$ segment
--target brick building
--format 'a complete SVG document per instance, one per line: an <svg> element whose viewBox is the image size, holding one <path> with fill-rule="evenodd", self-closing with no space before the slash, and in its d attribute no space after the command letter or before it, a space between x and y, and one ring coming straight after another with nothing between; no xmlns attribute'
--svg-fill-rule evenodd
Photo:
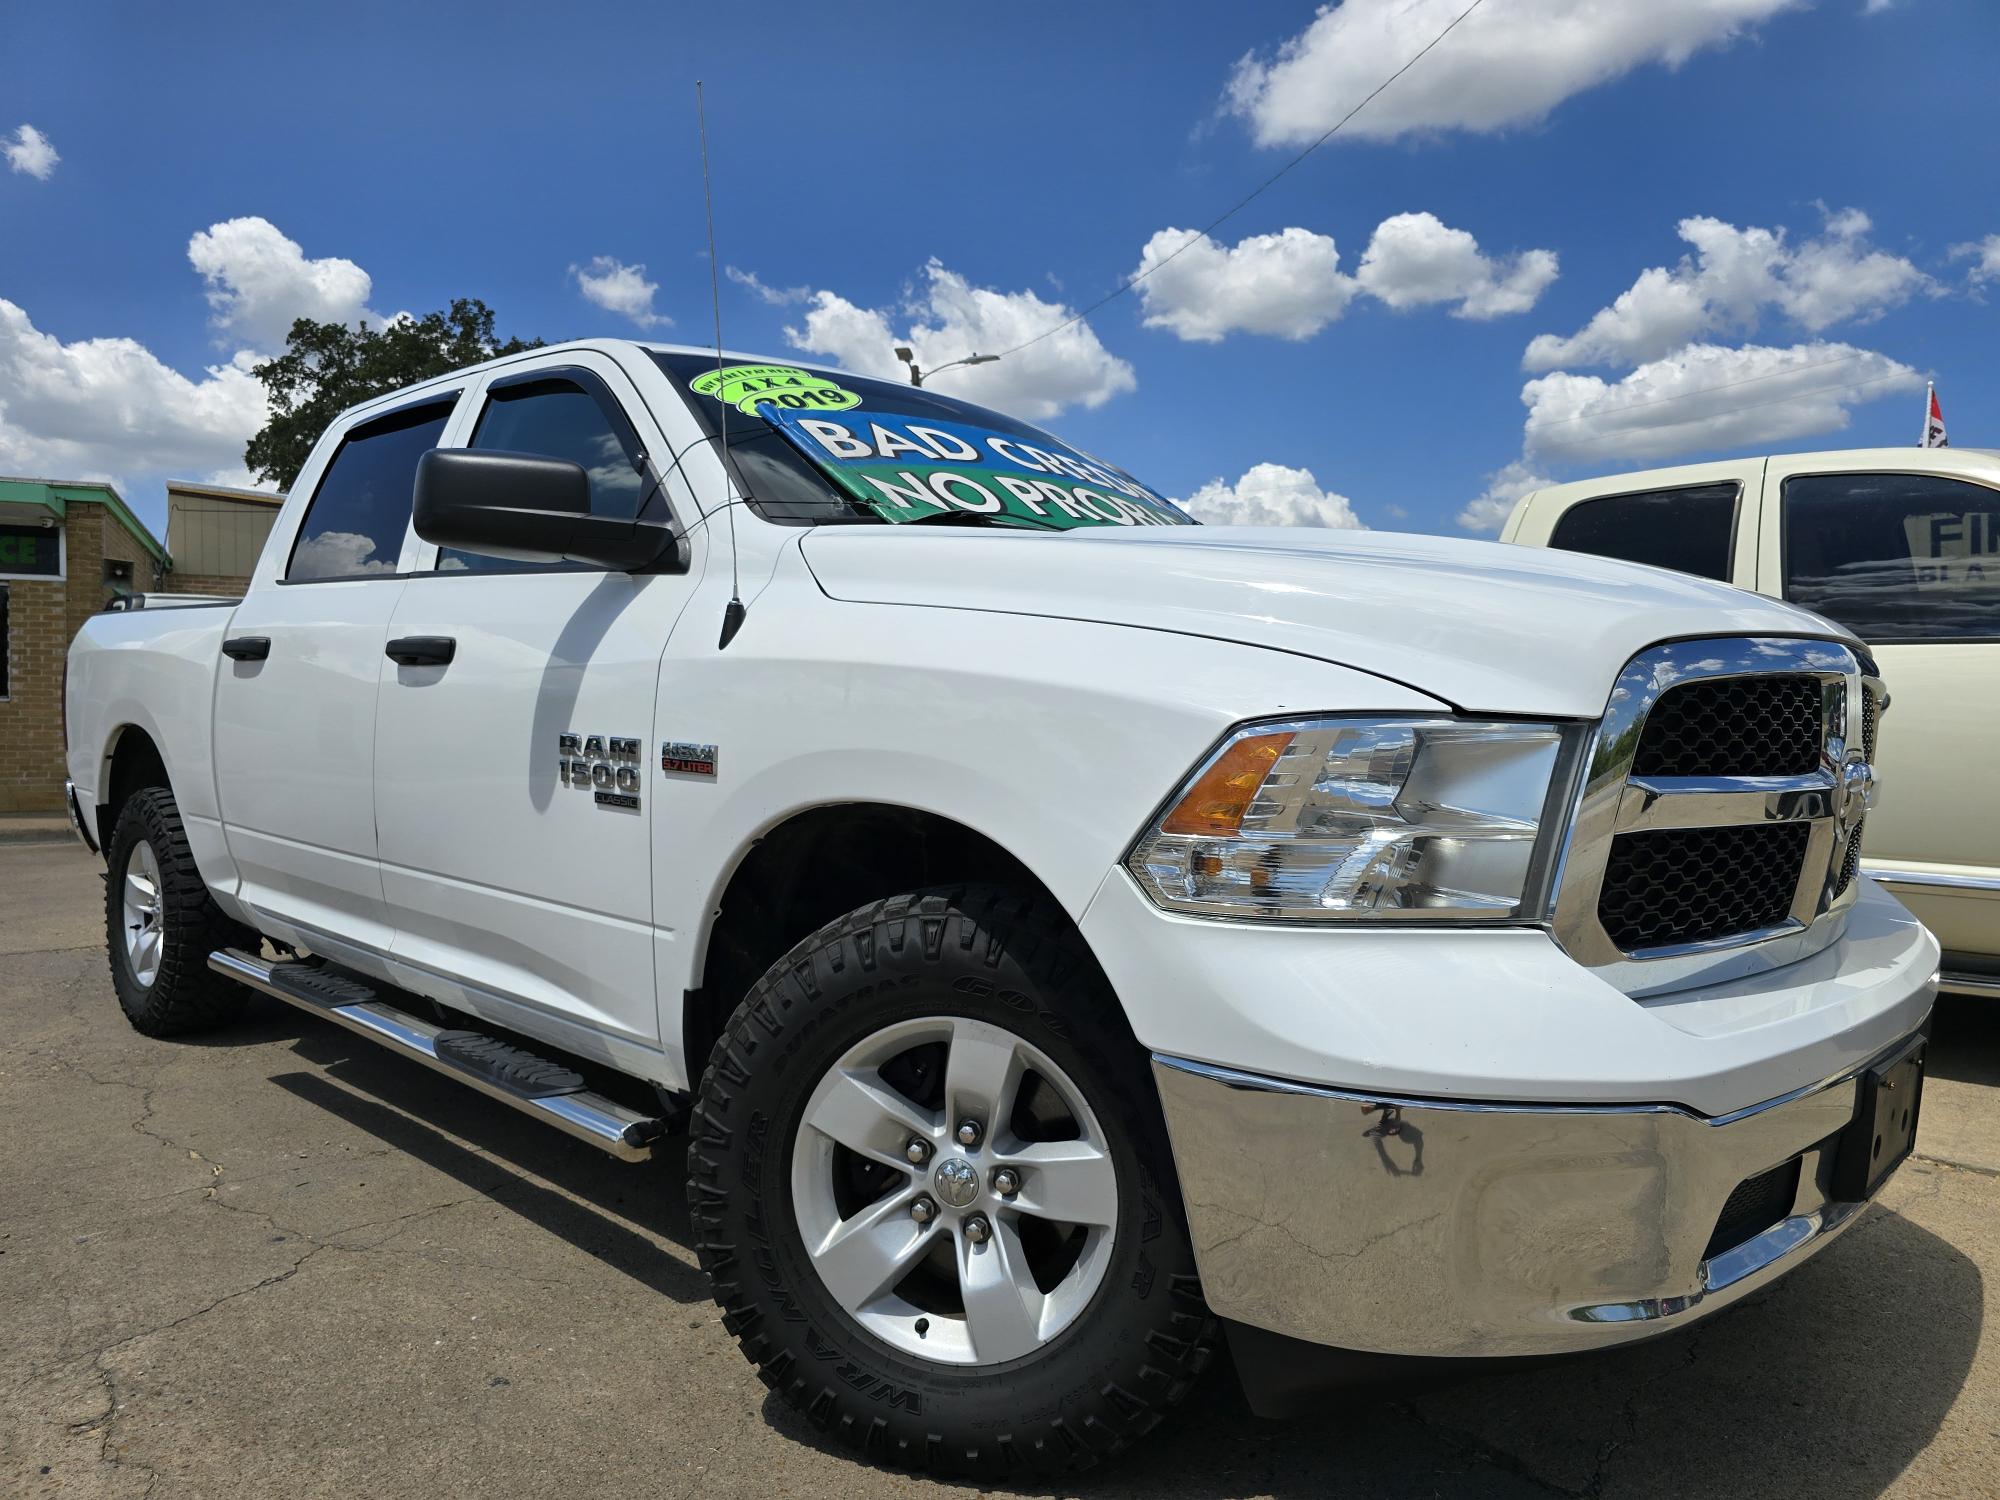
<svg viewBox="0 0 2000 1500"><path fill-rule="evenodd" d="M0 811L59 811L63 805L64 759L61 693L66 652L75 632L113 597L162 588L170 562L166 549L131 512L113 488L103 483L0 478Z"/></svg>

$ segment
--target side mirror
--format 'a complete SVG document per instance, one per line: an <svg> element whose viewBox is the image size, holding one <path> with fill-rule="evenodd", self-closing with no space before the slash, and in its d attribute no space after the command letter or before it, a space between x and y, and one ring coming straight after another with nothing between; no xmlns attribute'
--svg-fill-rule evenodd
<svg viewBox="0 0 2000 1500"><path fill-rule="evenodd" d="M539 562L573 560L626 572L683 565L678 535L664 523L591 514L588 476L580 464L542 456L492 450L432 449L418 463L413 499L415 529L420 537L439 546L517 561Z"/></svg>

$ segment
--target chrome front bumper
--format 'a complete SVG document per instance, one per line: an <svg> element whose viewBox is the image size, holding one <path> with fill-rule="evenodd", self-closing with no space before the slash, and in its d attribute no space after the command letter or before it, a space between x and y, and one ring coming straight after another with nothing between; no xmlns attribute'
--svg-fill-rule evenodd
<svg viewBox="0 0 2000 1500"><path fill-rule="evenodd" d="M1296 1338L1352 1350L1442 1357L1558 1354L1628 1341L1716 1310L1797 1265L1853 1222L1862 1206L1827 1199L1834 1140L1856 1112L1864 1069L1718 1119L1668 1105L1551 1107L1379 1098L1154 1055L1154 1062L1207 1301L1218 1316ZM1746 1241L1705 1255L1733 1189L1794 1157L1801 1158L1796 1198L1784 1218Z"/></svg>

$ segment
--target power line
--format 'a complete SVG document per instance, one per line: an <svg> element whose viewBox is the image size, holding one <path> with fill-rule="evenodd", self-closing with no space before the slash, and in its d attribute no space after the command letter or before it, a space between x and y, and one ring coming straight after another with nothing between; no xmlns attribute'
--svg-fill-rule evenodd
<svg viewBox="0 0 2000 1500"><path fill-rule="evenodd" d="M1315 140L1221 214L1196 231L1159 262L1126 278L1113 290L1060 323L992 357L997 359L1011 356L1075 325L1163 268L1228 220L1327 142L1356 115L1447 37L1455 28L1483 4L1485 0L1472 0L1449 24Z"/></svg>

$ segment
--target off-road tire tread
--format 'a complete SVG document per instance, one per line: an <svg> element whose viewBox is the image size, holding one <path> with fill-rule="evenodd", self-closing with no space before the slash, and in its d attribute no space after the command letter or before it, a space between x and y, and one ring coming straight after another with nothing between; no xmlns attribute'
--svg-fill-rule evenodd
<svg viewBox="0 0 2000 1500"><path fill-rule="evenodd" d="M207 959L214 950L230 947L258 948L257 934L226 916L214 902L199 874L172 792L161 786L136 791L124 805L111 839L106 878L106 935L108 959L120 1005L135 1031L156 1039L213 1030L237 1020L248 1001L250 991L208 970ZM163 940L160 969L151 987L141 988L130 972L121 937L123 873L130 850L142 838L149 843L160 866Z"/></svg>
<svg viewBox="0 0 2000 1500"><path fill-rule="evenodd" d="M876 1465L972 1478L1083 1472L1153 1431L1190 1390L1213 1356L1219 1334L1192 1270L1169 1277L1165 1323L1145 1336L1146 1360L1035 1428L986 1436L987 1447L936 1429L934 1418L884 1410L822 1377L826 1361L800 1360L745 1285L745 1249L729 1241L725 1209L734 1195L724 1179L741 1092L764 1049L821 997L816 969L841 973L850 962L871 971L884 953L900 955L914 943L927 960L938 961L948 942L996 967L1004 953L1046 992L1060 991L1087 965L1137 1067L1141 1056L1124 1027L1114 996L1065 917L1044 900L1002 887L969 885L920 891L879 900L826 924L775 962L731 1015L711 1053L689 1122L688 1190L695 1251L722 1312L722 1321L764 1382L824 1433ZM1148 1184L1171 1208L1168 1233L1186 1237L1178 1190L1148 1177ZM1067 1018L1080 1026L1107 1030L1102 1014Z"/></svg>

